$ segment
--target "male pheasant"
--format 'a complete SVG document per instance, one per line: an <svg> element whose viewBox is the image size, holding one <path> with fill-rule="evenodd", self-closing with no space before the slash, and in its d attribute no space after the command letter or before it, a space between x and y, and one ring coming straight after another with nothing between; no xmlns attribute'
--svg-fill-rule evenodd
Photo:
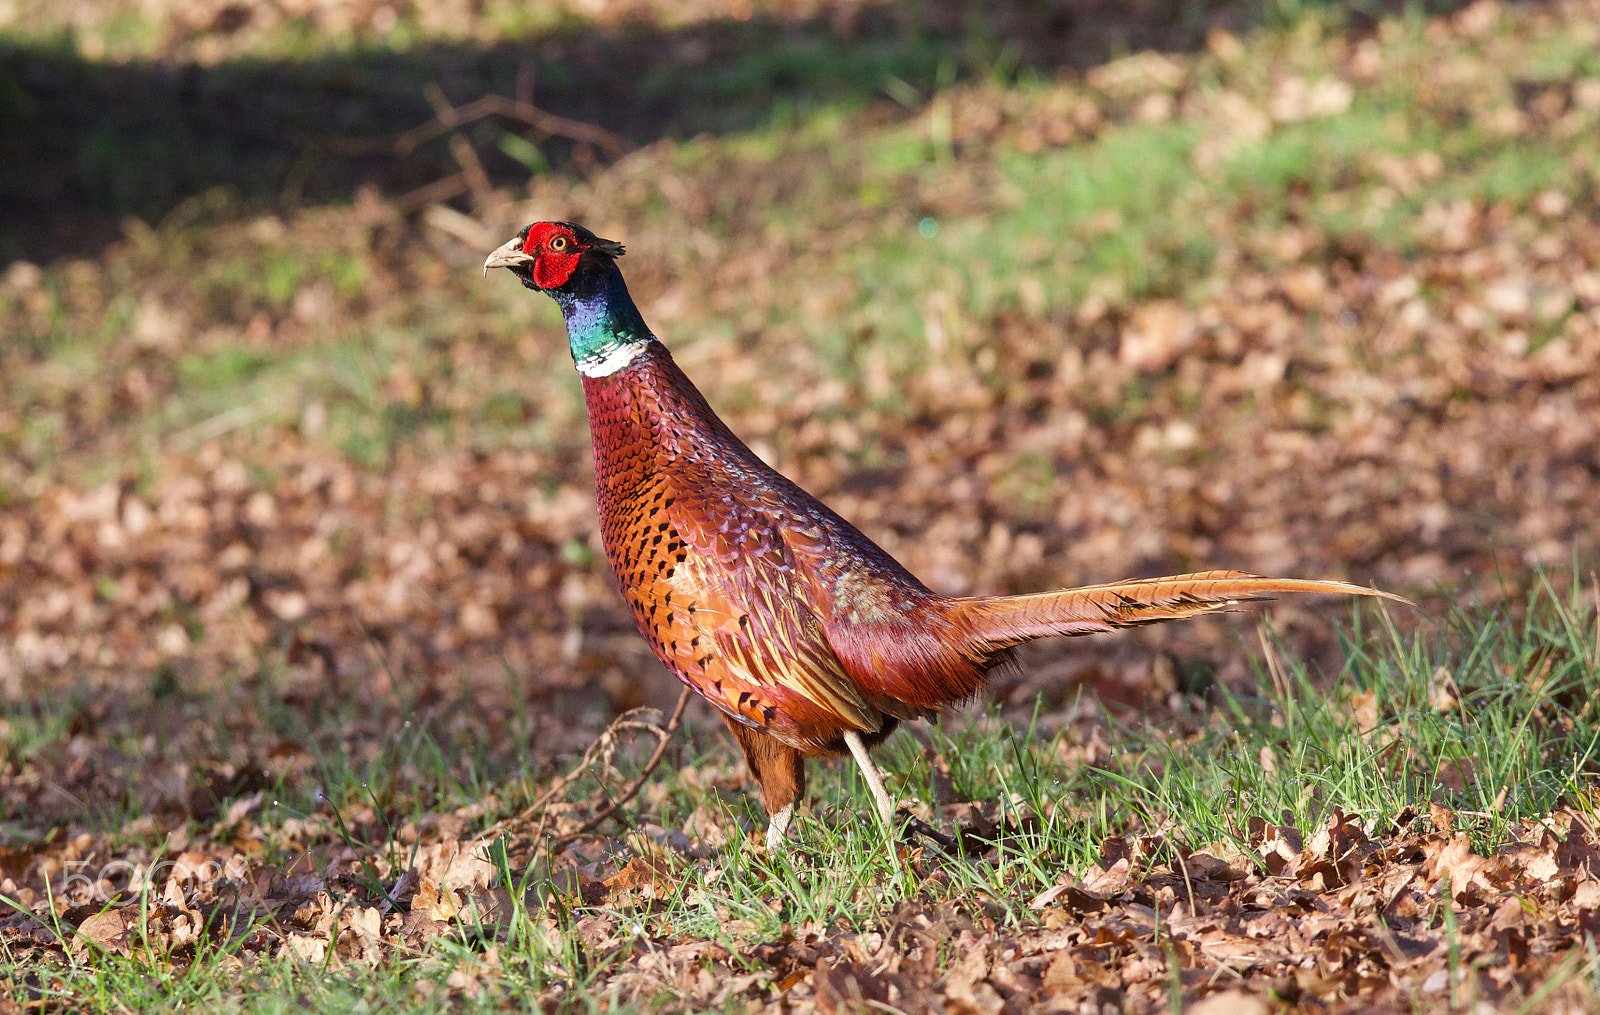
<svg viewBox="0 0 1600 1015"><path fill-rule="evenodd" d="M1039 637L1087 634L1202 614L1271 593L1300 592L1393 596L1341 582L1273 578L1222 570L1027 595L953 598L935 594L859 530L759 459L714 412L645 324L616 265L625 248L570 222L532 223L487 258L483 268L506 267L526 286L553 296L564 316L591 423L602 544L640 631L665 666L718 710L742 748L769 815L767 846L779 849L805 785L804 759L852 754L863 772L886 830L893 819L893 802L867 752L902 721L925 716L974 695L1013 647Z"/></svg>

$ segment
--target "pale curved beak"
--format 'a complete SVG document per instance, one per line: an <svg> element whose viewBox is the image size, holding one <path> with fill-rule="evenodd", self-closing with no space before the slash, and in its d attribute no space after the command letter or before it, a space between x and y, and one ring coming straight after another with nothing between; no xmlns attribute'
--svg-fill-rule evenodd
<svg viewBox="0 0 1600 1015"><path fill-rule="evenodd" d="M530 264L536 259L522 250L522 245L524 241L522 237L514 237L505 244L497 248L489 255L484 263L484 276L492 267L511 267L522 264Z"/></svg>

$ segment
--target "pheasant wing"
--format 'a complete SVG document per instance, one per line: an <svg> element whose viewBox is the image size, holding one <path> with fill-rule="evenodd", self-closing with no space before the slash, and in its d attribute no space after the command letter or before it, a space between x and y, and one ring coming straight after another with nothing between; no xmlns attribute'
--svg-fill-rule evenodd
<svg viewBox="0 0 1600 1015"><path fill-rule="evenodd" d="M727 495L727 485L695 481L692 467L677 474L645 544L649 552L636 565L628 596L642 630L662 661L726 715L810 753L825 751L849 728L872 733L883 726L885 710L847 674L809 604L818 596L803 567L799 567L787 536L784 513L758 498Z"/></svg>

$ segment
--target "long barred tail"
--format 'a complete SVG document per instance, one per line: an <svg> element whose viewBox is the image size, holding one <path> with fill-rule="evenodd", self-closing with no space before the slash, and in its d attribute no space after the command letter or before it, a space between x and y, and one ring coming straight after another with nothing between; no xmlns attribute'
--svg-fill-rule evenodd
<svg viewBox="0 0 1600 1015"><path fill-rule="evenodd" d="M1394 594L1341 582L1266 577L1236 571L1210 571L1193 574L1125 581L1052 592L1013 596L978 597L953 600L956 617L976 646L996 651L1041 637L1101 633L1127 627L1182 619L1226 609L1238 604L1269 598L1278 593L1318 593L1372 596L1410 605L1409 601Z"/></svg>

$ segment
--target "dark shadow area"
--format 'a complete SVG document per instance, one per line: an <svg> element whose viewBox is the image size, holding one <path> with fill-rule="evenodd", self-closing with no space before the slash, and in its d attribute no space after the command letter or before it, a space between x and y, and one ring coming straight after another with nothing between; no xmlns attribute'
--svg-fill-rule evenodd
<svg viewBox="0 0 1600 1015"><path fill-rule="evenodd" d="M186 199L220 186L230 188L247 207L281 208L348 200L363 185L394 197L460 173L464 168L445 131L399 152L391 140L434 117L440 100L457 107L489 95L530 97L540 110L614 132L634 146L660 139L749 129L791 111L823 103L881 104L897 116L941 84L988 74L1006 79L1088 66L1132 49L1195 50L1214 27L1243 31L1282 10L1282 0L1004 0L991 4L936 2L847 8L808 20L711 21L673 29L641 24L619 28L586 28L484 47L471 44L429 44L402 52L373 48L302 61L235 60L212 67L154 61L117 64L87 61L67 47L22 46L0 39L0 262L91 254L120 233L124 215L157 222ZM580 172L610 157L600 146L491 115L461 128L491 185L515 183L548 168ZM1387 3L1337 4L1350 32L1366 32Z"/></svg>

